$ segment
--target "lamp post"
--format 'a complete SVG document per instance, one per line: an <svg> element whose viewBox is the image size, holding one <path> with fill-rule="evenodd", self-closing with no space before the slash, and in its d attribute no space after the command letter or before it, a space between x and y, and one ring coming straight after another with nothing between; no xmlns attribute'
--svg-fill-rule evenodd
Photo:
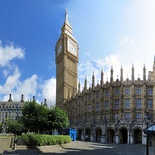
<svg viewBox="0 0 155 155"><path fill-rule="evenodd" d="M149 143L148 130L148 125L150 121L150 118L148 113L147 111L145 117L144 115L144 119L146 126L146 155L149 155Z"/></svg>

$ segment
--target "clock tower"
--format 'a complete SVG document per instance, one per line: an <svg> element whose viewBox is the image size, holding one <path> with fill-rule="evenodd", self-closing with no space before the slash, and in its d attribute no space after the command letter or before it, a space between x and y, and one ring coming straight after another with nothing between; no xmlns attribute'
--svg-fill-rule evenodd
<svg viewBox="0 0 155 155"><path fill-rule="evenodd" d="M67 9L65 15L65 20L61 30L61 33L60 37L57 42L55 47L56 63L56 106L64 110L66 110L66 108L65 104L66 100L77 93L77 78L78 56L78 46L77 42L74 37L72 32L72 28L68 20L68 16Z"/></svg>

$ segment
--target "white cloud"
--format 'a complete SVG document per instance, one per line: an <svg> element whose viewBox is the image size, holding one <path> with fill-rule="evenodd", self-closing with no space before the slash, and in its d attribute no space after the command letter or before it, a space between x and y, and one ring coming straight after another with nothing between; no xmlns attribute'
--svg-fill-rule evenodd
<svg viewBox="0 0 155 155"><path fill-rule="evenodd" d="M31 99L33 95L36 95L37 88L38 82L38 78L35 74L28 78L24 80L22 80L20 79L21 75L20 71L17 65L15 64L11 64L11 61L17 58L17 59L21 59L24 58L25 50L19 47L17 47L12 43L11 43L8 45L3 46L1 40L0 42L0 66L2 66L4 68L2 72L3 72L3 74L6 79L5 83L2 85L0 85L0 96L1 100L8 100L8 94L12 94L12 99L16 101L20 101L22 93L24 95L24 99L26 100Z"/></svg>
<svg viewBox="0 0 155 155"><path fill-rule="evenodd" d="M134 45L135 43L132 39L126 36L125 37L124 36L120 42L120 46L125 46L129 47Z"/></svg>
<svg viewBox="0 0 155 155"><path fill-rule="evenodd" d="M90 52L85 52L85 53L89 58L90 56Z"/></svg>
<svg viewBox="0 0 155 155"><path fill-rule="evenodd" d="M15 47L13 43L11 43L8 45L3 46L1 40L0 42L0 66L4 67L5 66L9 64L11 60L17 58L19 59L24 58L24 49L23 49L19 47Z"/></svg>
<svg viewBox="0 0 155 155"><path fill-rule="evenodd" d="M32 76L28 78L23 81L18 81L18 85L16 86L16 90L13 91L13 95L15 99L19 99L19 97L22 93L24 95L24 99L25 101L30 100L31 100L33 96L36 96L37 86L38 88L38 83L37 79L38 81L38 76L35 74L33 75Z"/></svg>
<svg viewBox="0 0 155 155"><path fill-rule="evenodd" d="M42 95L44 99L47 99L47 103L49 107L50 106L55 105L56 101L55 102L56 96L56 79L54 78L50 78L52 79L49 79L43 82L43 84L41 86Z"/></svg>
<svg viewBox="0 0 155 155"><path fill-rule="evenodd" d="M7 78L7 79L4 85L2 87L0 84L0 94L7 94L11 92L18 84L18 80L20 76L20 73L18 67L16 66L14 70L14 71L13 75L9 75Z"/></svg>

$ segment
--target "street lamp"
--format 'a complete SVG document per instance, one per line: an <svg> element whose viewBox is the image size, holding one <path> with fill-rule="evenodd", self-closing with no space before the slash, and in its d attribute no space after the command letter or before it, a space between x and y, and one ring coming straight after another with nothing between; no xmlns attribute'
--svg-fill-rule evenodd
<svg viewBox="0 0 155 155"><path fill-rule="evenodd" d="M149 155L149 145L148 147L149 143L148 130L148 125L150 121L150 118L148 112L146 112L146 115L144 117L144 121L146 125L146 130L145 128L146 132L146 155Z"/></svg>

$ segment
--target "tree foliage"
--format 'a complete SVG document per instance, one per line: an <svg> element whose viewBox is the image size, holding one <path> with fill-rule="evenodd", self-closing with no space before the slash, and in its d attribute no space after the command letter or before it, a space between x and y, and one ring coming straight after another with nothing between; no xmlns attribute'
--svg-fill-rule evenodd
<svg viewBox="0 0 155 155"><path fill-rule="evenodd" d="M53 108L49 109L48 118L48 128L51 129L56 129L60 130L64 128L68 127L69 123L68 118L66 112L65 112L57 107L51 107Z"/></svg>
<svg viewBox="0 0 155 155"><path fill-rule="evenodd" d="M0 134L2 132L2 128L3 124L0 124Z"/></svg>
<svg viewBox="0 0 155 155"><path fill-rule="evenodd" d="M48 110L46 106L40 105L34 101L29 101L31 102L26 102L24 106L23 105L22 113L22 117L21 119L25 127L30 131L34 132L38 132L38 130L43 130L44 127L47 120L46 117L47 119L47 114Z"/></svg>
<svg viewBox="0 0 155 155"><path fill-rule="evenodd" d="M14 133L16 136L16 134L19 135L26 130L24 130L24 125L22 123L15 121L10 121L12 122L8 122L8 132Z"/></svg>
<svg viewBox="0 0 155 155"><path fill-rule="evenodd" d="M21 120L24 125L25 128L31 132L41 132L50 131L54 129L60 130L61 129L66 128L69 124L68 118L66 113L60 109L56 107L49 108L45 106L39 104L35 101L29 101L31 102L26 102L24 106L23 105L22 114Z"/></svg>

